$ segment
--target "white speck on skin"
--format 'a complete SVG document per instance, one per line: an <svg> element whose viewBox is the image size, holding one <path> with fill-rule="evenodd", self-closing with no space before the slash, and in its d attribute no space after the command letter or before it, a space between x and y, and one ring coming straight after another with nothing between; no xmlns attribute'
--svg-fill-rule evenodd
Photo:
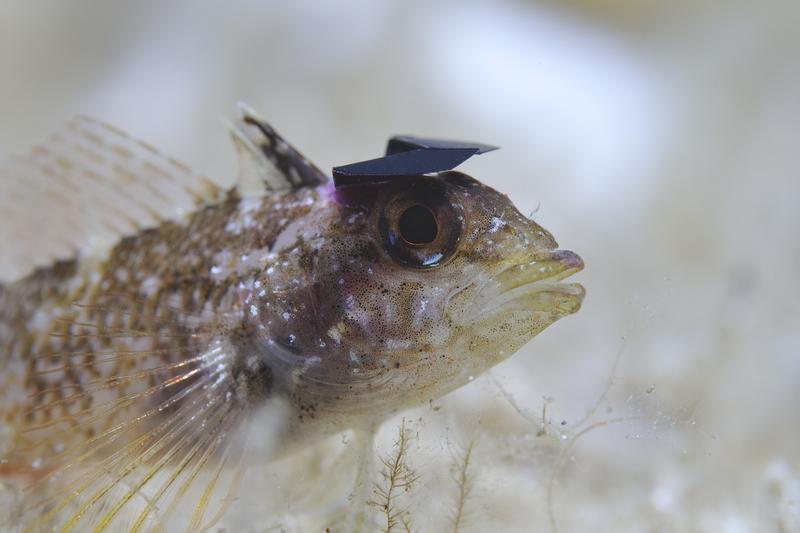
<svg viewBox="0 0 800 533"><path fill-rule="evenodd" d="M494 216L491 221L491 225L489 231L491 233L495 233L502 227L506 225L505 221L498 217Z"/></svg>
<svg viewBox="0 0 800 533"><path fill-rule="evenodd" d="M334 325L329 329L327 333L330 338L334 340L337 344L342 342L341 341L342 337L341 332L338 325Z"/></svg>

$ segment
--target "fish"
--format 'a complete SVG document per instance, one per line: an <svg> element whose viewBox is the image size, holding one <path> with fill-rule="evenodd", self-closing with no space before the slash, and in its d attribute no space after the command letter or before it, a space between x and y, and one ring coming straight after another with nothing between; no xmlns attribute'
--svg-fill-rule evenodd
<svg viewBox="0 0 800 533"><path fill-rule="evenodd" d="M3 254L0 311L0 489L17 495L6 520L23 531L197 531L211 528L227 513L248 465L288 454L344 430L373 427L396 413L444 396L507 358L555 321L580 310L585 288L564 280L584 268L579 255L559 248L551 233L516 209L508 197L458 170L374 173L337 182L303 156L250 108L243 106L230 131L240 162L236 185L226 188L106 123L79 116L25 156L14 158L0 170Z"/></svg>

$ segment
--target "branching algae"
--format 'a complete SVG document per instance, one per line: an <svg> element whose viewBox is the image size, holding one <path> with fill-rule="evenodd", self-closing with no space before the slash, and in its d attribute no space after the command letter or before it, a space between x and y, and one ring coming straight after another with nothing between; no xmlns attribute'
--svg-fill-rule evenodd
<svg viewBox="0 0 800 533"><path fill-rule="evenodd" d="M396 412L438 398L506 358L555 321L578 310L585 292L580 285L560 282L583 267L577 254L559 249L550 233L520 213L507 197L453 168L488 146L394 137L384 158L336 168L333 181L301 155L251 110L244 109L232 132L242 162L237 186L226 191L151 148L102 123L80 117L25 157L12 160L1 173L9 192L2 199L3 270L12 274L0 287L0 479L6 491L19 495L5 524L29 531L203 530L218 522L239 490L239 480L247 469L344 430L353 430L362 452L348 529L363 528L368 501L385 507L387 530L405 525L406 514L390 506L396 490L417 480L400 462L382 465L392 484L374 499L371 433L380 422ZM401 428L398 453L403 453L405 430ZM462 476L468 476L468 452Z"/></svg>

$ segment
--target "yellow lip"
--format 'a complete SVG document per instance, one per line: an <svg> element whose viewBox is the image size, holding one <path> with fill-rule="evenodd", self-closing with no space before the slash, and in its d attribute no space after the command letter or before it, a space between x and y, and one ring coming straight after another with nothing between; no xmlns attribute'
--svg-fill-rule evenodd
<svg viewBox="0 0 800 533"><path fill-rule="evenodd" d="M473 320L502 311L522 311L554 313L561 316L574 313L578 311L585 296L585 289L578 283L561 283L559 282L583 269L583 261L577 254L566 250L555 250L539 256L533 260L508 266L480 288L475 296L468 320Z"/></svg>
<svg viewBox="0 0 800 533"><path fill-rule="evenodd" d="M558 282L582 270L584 266L582 259L576 253L566 250L554 250L527 262L521 263L507 267L496 276L495 280L503 287L504 291L509 291L521 286L543 281Z"/></svg>

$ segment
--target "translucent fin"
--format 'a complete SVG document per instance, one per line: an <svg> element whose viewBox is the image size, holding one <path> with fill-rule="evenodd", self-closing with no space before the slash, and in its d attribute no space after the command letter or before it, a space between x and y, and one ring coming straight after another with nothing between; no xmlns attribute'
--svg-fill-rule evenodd
<svg viewBox="0 0 800 533"><path fill-rule="evenodd" d="M240 167L237 188L243 196L255 196L267 191L276 191L315 186L328 182L328 177L318 168L281 137L270 125L244 104L239 103L240 117L231 128L231 135L239 155Z"/></svg>
<svg viewBox="0 0 800 533"><path fill-rule="evenodd" d="M200 205L218 201L222 195L221 189L211 181L193 173L184 165L158 152L148 144L134 139L113 127L86 117L76 117L45 142L33 148L27 156L13 158L0 168L0 213L3 219L0 230L3 252L0 256L0 280L10 281L27 274L34 268L79 255L88 255L114 243L122 236L159 224L163 220L177 218Z"/></svg>
<svg viewBox="0 0 800 533"><path fill-rule="evenodd" d="M186 317L175 320L173 313L199 317L196 310L172 308L157 321L171 332L151 334L123 322L111 327L109 317L129 315L130 304L118 309L75 303L75 314L91 315L95 321L66 316L63 334L79 345L88 346L85 341L108 339L108 349L76 348L32 355L33 379L48 380L52 388L44 388L25 416L26 424L21 433L20 444L8 457L9 464L30 480L22 492L20 508L11 519L25 531L100 532L121 531L197 531L220 519L232 501L240 477L245 441L241 436L250 408L240 392L233 346L219 336L213 325L179 330ZM83 375L78 386L66 387L67 376Z"/></svg>

